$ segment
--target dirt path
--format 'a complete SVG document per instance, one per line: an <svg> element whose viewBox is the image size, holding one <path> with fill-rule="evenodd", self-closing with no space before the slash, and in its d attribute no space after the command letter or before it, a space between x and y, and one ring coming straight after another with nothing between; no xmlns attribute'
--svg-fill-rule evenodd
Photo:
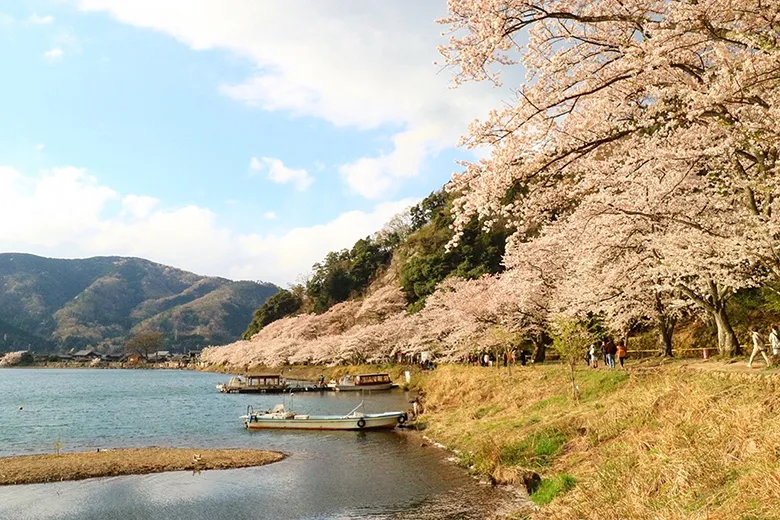
<svg viewBox="0 0 780 520"><path fill-rule="evenodd" d="M647 371L654 371L663 366L670 367L677 367L699 371L738 376L749 376L766 377L780 380L780 360L773 366L767 367L763 359L755 360L751 368L746 367L747 359L742 356L730 360L710 359L706 360L698 359L667 359L661 358L640 360L642 361L627 364L626 368L630 371L638 372Z"/></svg>

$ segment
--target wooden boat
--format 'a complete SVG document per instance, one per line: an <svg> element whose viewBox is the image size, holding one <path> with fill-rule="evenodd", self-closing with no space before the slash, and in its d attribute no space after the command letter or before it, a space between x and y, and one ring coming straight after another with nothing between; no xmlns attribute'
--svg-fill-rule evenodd
<svg viewBox="0 0 780 520"><path fill-rule="evenodd" d="M239 376L231 377L228 383L220 383L215 386L221 393L280 393L285 391L289 388L287 382L283 380L279 374L248 374L243 377Z"/></svg>
<svg viewBox="0 0 780 520"><path fill-rule="evenodd" d="M362 407L362 403L347 414L342 416L314 415L306 415L286 410L282 404L276 406L273 410L262 411L254 411L250 405L247 409L247 414L241 417L244 421L245 429L295 429L318 430L356 430L379 429L391 429L406 422L407 414L403 412L388 412L376 414L368 414L356 411Z"/></svg>
<svg viewBox="0 0 780 520"><path fill-rule="evenodd" d="M393 384L388 374L384 373L373 373L369 374L361 374L353 376L346 375L338 381L331 381L328 386L337 391L369 391L390 390L398 385Z"/></svg>

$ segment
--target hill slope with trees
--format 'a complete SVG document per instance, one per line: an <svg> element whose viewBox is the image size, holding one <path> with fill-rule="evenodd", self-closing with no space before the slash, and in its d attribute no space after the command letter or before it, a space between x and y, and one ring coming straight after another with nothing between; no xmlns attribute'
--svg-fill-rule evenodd
<svg viewBox="0 0 780 520"><path fill-rule="evenodd" d="M175 349L193 348L232 341L240 337L254 310L279 289L268 283L234 282L223 278L205 277L138 258L104 257L70 260L44 258L26 254L0 253L0 351L26 349L55 351L95 347L105 350L117 349L133 334L147 330L159 330L163 336L163 345Z"/></svg>

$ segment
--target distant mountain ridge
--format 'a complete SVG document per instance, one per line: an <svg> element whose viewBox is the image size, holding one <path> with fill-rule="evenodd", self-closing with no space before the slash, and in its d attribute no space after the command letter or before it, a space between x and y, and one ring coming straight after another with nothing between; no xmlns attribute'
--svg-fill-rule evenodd
<svg viewBox="0 0 780 520"><path fill-rule="evenodd" d="M95 347L105 350L120 350L127 338L137 332L155 330L163 333L164 347L176 350L200 348L205 345L227 343L238 339L251 321L253 312L280 289L271 283L244 281L235 282L224 278L201 276L172 267L133 257L96 257L84 259L54 259L19 253L0 253L0 352L30 348L34 350L65 350Z"/></svg>

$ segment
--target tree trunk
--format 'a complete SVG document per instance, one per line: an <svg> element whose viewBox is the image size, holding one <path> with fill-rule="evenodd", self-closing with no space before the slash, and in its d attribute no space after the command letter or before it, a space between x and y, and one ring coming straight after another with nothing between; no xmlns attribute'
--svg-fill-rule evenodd
<svg viewBox="0 0 780 520"><path fill-rule="evenodd" d="M546 350L546 346L542 337L538 341L534 341L536 348L533 359L534 363L540 363L545 361Z"/></svg>
<svg viewBox="0 0 780 520"><path fill-rule="evenodd" d="M741 347L728 318L725 303L719 306L711 313L717 328L719 354L729 357L742 354Z"/></svg>
<svg viewBox="0 0 780 520"><path fill-rule="evenodd" d="M741 355L742 351L737 338L729 321L727 313L727 302L733 292L730 288L722 287L710 279L708 282L708 295L704 296L696 294L692 289L681 284L679 287L682 292L703 308L714 322L717 330L718 342L718 350L720 355L729 356Z"/></svg>
<svg viewBox="0 0 780 520"><path fill-rule="evenodd" d="M673 357L672 342L673 334L676 323L676 318L670 317L667 311L667 307L661 293L656 291L655 298L655 306L657 325L659 336L659 344L661 348L662 355L668 357Z"/></svg>
<svg viewBox="0 0 780 520"><path fill-rule="evenodd" d="M570 372L570 376L572 388L572 395L575 402L579 402L579 391L576 382L575 375L576 365L576 361L569 361Z"/></svg>
<svg viewBox="0 0 780 520"><path fill-rule="evenodd" d="M659 344L663 356L673 357L673 346L672 342L673 334L676 324L676 319L663 316L658 319L657 327L659 334Z"/></svg>

